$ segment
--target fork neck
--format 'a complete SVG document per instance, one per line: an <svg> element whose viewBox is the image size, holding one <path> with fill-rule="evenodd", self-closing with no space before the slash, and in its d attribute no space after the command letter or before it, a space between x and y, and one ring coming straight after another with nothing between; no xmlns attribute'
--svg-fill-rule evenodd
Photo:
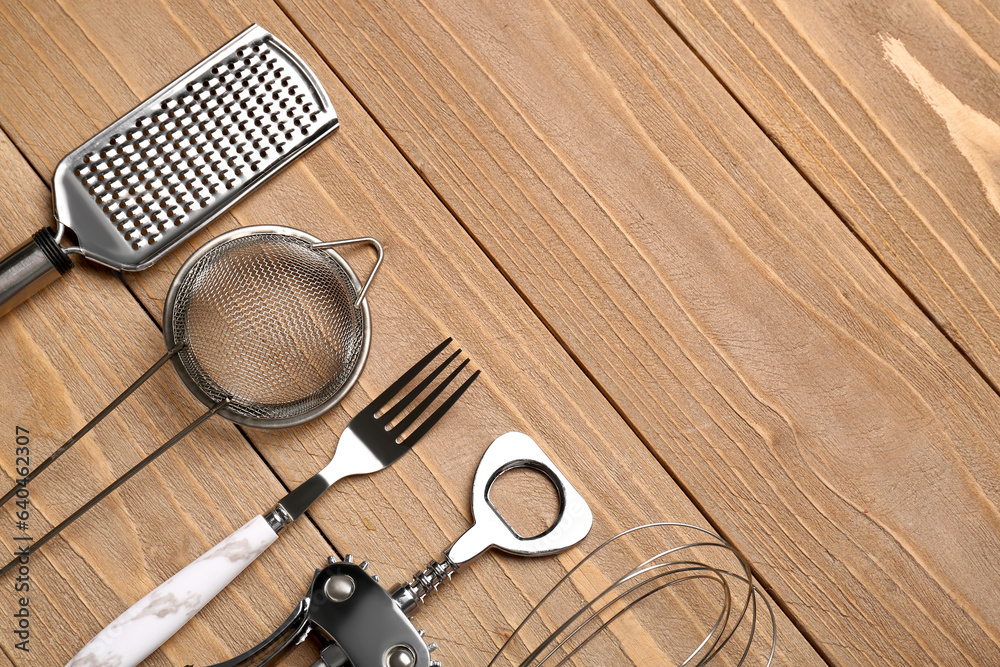
<svg viewBox="0 0 1000 667"><path fill-rule="evenodd" d="M278 502L272 511L265 516L272 528L277 533L286 526L300 517L339 477L332 479L324 474L325 470L306 480Z"/></svg>

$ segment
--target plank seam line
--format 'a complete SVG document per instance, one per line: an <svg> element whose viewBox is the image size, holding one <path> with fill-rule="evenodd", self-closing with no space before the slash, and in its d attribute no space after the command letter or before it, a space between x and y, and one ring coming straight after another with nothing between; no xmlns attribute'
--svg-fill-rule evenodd
<svg viewBox="0 0 1000 667"><path fill-rule="evenodd" d="M36 167L34 163L29 159L27 155L18 143L14 141L13 137L4 126L2 117L0 119L0 131L10 144L18 153L27 165L39 178L45 187L49 189L51 194L51 188L42 174Z"/></svg>
<svg viewBox="0 0 1000 667"><path fill-rule="evenodd" d="M720 74L708 61L676 24L654 0L647 0L654 10L698 60L768 140L773 145L805 182L840 221L906 296L972 368L994 393L1000 396L1000 384L993 381L985 371L948 332L947 328L887 264L851 223L849 218L822 190L819 185L782 145L777 136L768 130L762 120L751 111L750 107L741 100Z"/></svg>
<svg viewBox="0 0 1000 667"><path fill-rule="evenodd" d="M390 142L420 179L445 208L531 311L634 434L660 464L671 479L714 531L729 543L734 544L686 484L682 482L676 472L663 457L659 455L648 440L641 434L640 430L566 342L517 284L495 257L475 235L457 212L446 200L362 99L285 7L281 0L273 1L305 39ZM824 662L833 665L832 660L808 631L803 628L789 608L776 596L774 587L770 585L751 562L751 573L783 613Z"/></svg>
<svg viewBox="0 0 1000 667"><path fill-rule="evenodd" d="M646 0L653 10L696 58L751 121L823 202L906 295L917 307L961 354L962 351L944 331L940 325L874 251L872 247L856 232L841 213L784 149L773 135L767 129L759 118L754 115L722 77L658 4L655 0ZM798 618L791 608L780 599L774 598L775 602L794 626L822 659L831 665L836 664L835 660ZM989 382L983 372L963 352L963 356L970 363L979 375ZM999 390L990 383L994 391Z"/></svg>

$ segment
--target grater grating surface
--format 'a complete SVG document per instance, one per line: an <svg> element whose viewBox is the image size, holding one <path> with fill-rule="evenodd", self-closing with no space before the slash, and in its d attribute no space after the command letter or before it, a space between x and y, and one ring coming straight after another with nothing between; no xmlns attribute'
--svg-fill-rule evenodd
<svg viewBox="0 0 1000 667"><path fill-rule="evenodd" d="M64 158L56 170L54 194L57 219L75 231L78 247L66 249L117 269L136 270L148 267L170 248L212 220L265 179L339 125L329 99L305 64L277 39L258 26L254 26Z"/></svg>

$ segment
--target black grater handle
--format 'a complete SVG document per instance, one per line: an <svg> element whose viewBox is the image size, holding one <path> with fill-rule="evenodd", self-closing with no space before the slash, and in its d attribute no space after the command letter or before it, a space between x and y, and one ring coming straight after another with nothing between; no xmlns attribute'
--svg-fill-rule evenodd
<svg viewBox="0 0 1000 667"><path fill-rule="evenodd" d="M55 239L55 232L50 228L43 228L34 234L31 239L12 251L0 261L0 318L33 294L73 268L74 263Z"/></svg>

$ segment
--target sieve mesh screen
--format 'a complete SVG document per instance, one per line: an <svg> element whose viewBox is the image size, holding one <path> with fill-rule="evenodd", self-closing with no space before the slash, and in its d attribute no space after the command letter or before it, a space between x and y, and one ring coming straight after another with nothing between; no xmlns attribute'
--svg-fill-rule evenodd
<svg viewBox="0 0 1000 667"><path fill-rule="evenodd" d="M352 374L363 347L364 331L363 310L354 306L357 293L348 273L327 251L312 250L306 241L281 234L256 234L227 241L206 253L186 275L177 291L172 318L174 343L185 343L178 357L191 378L213 402L230 398L229 411L256 419L273 420L289 418L309 412L333 397Z"/></svg>

